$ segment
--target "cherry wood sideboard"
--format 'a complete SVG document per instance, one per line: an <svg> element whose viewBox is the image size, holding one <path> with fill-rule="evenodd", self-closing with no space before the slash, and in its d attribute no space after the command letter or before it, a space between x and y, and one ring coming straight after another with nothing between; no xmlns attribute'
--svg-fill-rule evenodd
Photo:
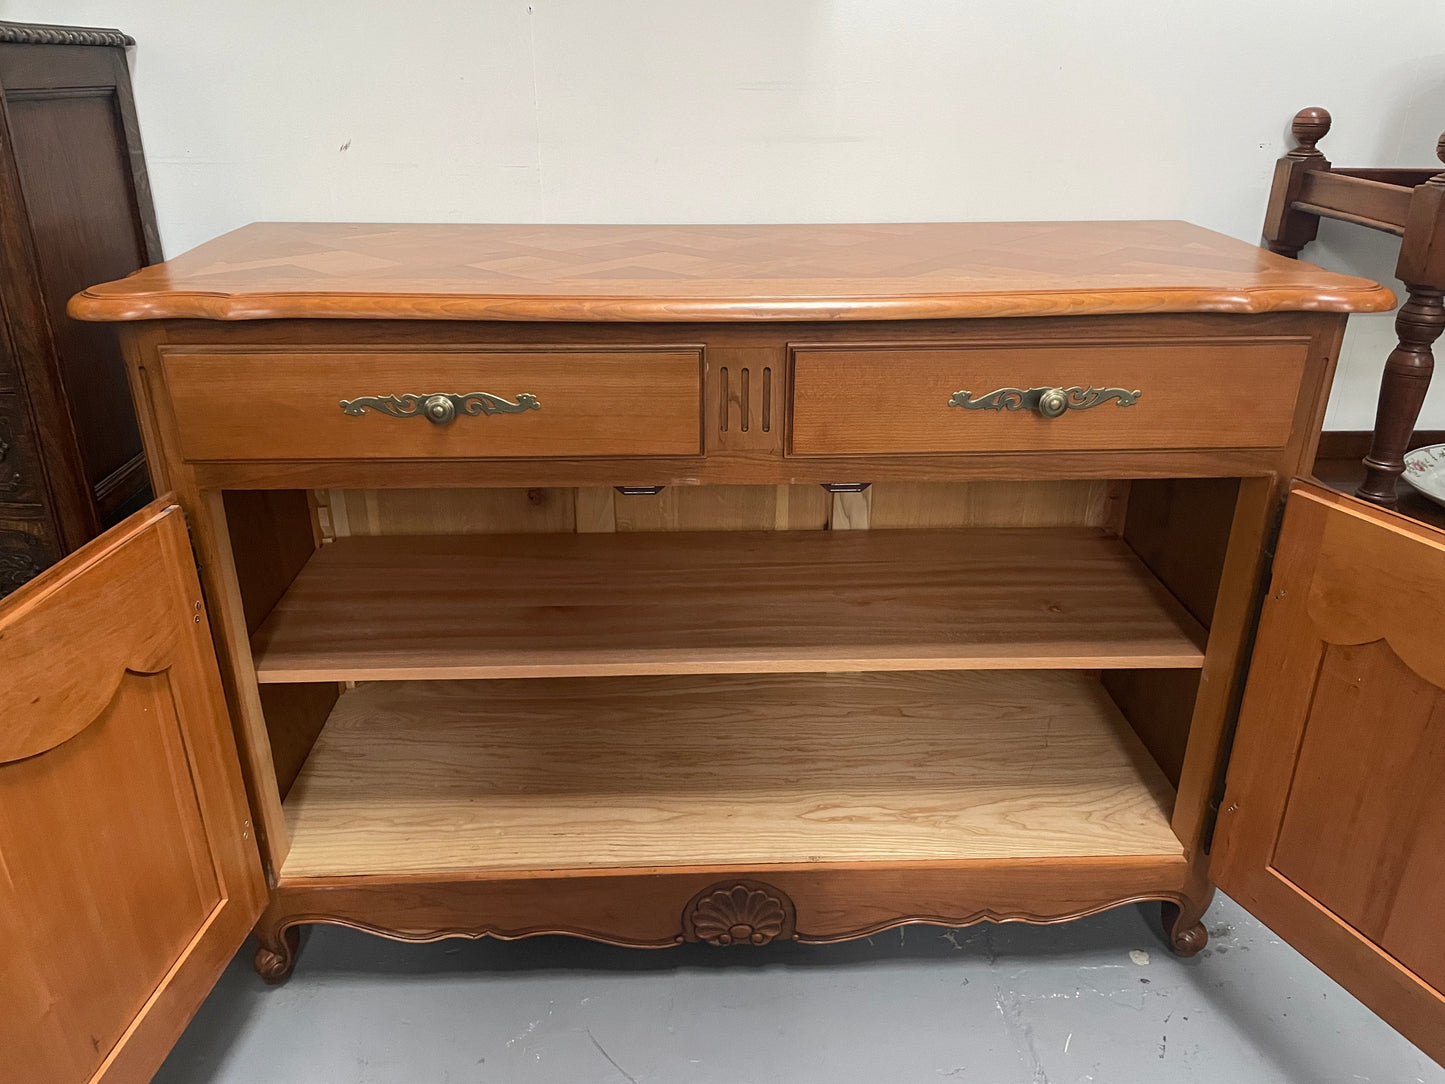
<svg viewBox="0 0 1445 1084"><path fill-rule="evenodd" d="M255 225L71 300L77 318L118 323L154 477L173 494L0 607L0 665L12 674L0 747L0 838L12 875L0 889L0 969L68 993L59 1007L31 996L0 1025L26 1037L19 1080L143 1080L253 922L263 976L284 980L306 923L339 923L400 939L566 933L634 946L840 941L907 923L1058 922L1141 899L1163 901L1169 941L1187 955L1206 943L1202 919L1216 881L1438 1059L1445 1056L1445 954L1438 939L1441 709L1445 535L1305 482L1347 313L1389 309L1391 293L1180 222L742 226ZM157 897L168 902L122 946L77 963L38 952L73 908L100 918L70 943L117 937L106 920ZM1364 672L1392 674L1400 702L1371 717L1369 750L1356 739L1348 686ZM87 842L113 804L127 805L129 861L119 864ZM66 823L61 864L45 824Z"/></svg>

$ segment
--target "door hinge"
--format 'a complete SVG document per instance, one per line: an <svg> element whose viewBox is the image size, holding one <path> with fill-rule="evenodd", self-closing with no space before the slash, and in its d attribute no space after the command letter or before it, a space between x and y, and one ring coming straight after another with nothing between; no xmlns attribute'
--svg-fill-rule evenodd
<svg viewBox="0 0 1445 1084"><path fill-rule="evenodd" d="M1209 799L1207 803L1201 837L1201 850L1210 854L1227 786L1227 775L1264 604L1273 589L1273 569L1288 499L1288 491L1280 499L1262 550L1261 565L1251 609L1251 619L1241 645L1240 661L1225 720Z"/></svg>

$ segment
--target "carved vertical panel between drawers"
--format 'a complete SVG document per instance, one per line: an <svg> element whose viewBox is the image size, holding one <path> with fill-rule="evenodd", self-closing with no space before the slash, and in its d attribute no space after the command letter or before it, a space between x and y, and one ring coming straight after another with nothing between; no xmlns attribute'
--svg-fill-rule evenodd
<svg viewBox="0 0 1445 1084"><path fill-rule="evenodd" d="M704 420L708 447L713 450L778 452L782 449L782 376L784 368L776 350L715 348L709 351L707 403Z"/></svg>

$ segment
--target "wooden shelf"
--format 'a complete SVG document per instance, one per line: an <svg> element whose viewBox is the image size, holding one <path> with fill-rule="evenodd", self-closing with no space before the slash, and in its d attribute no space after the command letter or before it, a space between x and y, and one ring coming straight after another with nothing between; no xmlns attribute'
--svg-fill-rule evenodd
<svg viewBox="0 0 1445 1084"><path fill-rule="evenodd" d="M840 863L1183 854L1168 825L1174 791L1096 680L1075 671L939 672L366 684L342 695L284 805L291 843L282 878L563 869Z"/></svg>
<svg viewBox="0 0 1445 1084"><path fill-rule="evenodd" d="M260 682L942 669L1201 667L1205 632L1121 541L1085 527L908 531L826 531L357 537L338 540L318 550L252 640Z"/></svg>

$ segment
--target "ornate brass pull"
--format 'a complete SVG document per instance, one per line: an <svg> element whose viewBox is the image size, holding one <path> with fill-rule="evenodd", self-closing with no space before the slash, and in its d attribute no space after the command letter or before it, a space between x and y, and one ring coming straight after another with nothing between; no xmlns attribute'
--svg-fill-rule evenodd
<svg viewBox="0 0 1445 1084"><path fill-rule="evenodd" d="M515 402L486 392L475 392L466 394L436 393L427 395L405 394L398 396L372 396L340 401L341 410L348 415L361 416L369 409L398 418L422 416L438 426L449 424L459 413L469 416L522 413L529 410L541 410L540 403L535 395L528 393L518 394Z"/></svg>
<svg viewBox="0 0 1445 1084"><path fill-rule="evenodd" d="M1032 410L1045 418L1057 418L1069 410L1085 410L1115 399L1120 407L1134 406L1142 394L1140 390L1129 391L1121 388L1074 387L1001 388L976 398L968 391L957 391L950 399L948 405L973 410L1015 411Z"/></svg>

